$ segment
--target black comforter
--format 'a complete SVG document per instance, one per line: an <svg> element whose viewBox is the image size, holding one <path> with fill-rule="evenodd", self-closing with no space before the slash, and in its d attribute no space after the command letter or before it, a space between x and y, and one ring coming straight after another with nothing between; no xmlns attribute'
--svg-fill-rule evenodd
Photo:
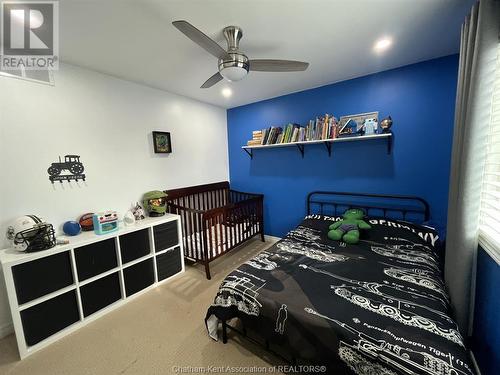
<svg viewBox="0 0 500 375"><path fill-rule="evenodd" d="M218 321L238 317L244 325L272 344L285 348L296 358L306 363L328 366L328 373L349 374L472 374L464 344L455 322L450 318L448 297L442 280L438 252L438 237L434 229L405 222L371 218L372 229L364 233L359 244L353 245L332 241L327 238L328 226L338 218L314 215L309 216L283 239L241 266L226 277L207 313L206 321L209 334L216 340Z"/></svg>

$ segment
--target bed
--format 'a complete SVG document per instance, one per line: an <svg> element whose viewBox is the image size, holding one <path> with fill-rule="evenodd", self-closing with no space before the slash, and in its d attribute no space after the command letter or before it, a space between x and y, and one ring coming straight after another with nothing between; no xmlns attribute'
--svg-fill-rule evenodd
<svg viewBox="0 0 500 375"><path fill-rule="evenodd" d="M167 195L167 207L169 212L180 215L182 224L183 236L184 254L187 259L204 264L207 279L211 279L209 263L258 234L264 242L263 227L263 195L231 190L228 181L194 186L164 191Z"/></svg>
<svg viewBox="0 0 500 375"><path fill-rule="evenodd" d="M463 339L450 315L449 301L442 278L439 235L433 228L423 225L429 218L429 205L423 199L415 197L329 192L312 192L307 199L307 213L302 223L275 244L229 274L221 284L212 304L207 311L205 322L210 337L227 343L227 330L232 330L264 345L293 364L326 366L327 373L344 374L458 374L473 374ZM337 220L343 211L352 207L362 207L372 228L362 234L360 242L354 245L329 240L327 236L328 227Z"/></svg>

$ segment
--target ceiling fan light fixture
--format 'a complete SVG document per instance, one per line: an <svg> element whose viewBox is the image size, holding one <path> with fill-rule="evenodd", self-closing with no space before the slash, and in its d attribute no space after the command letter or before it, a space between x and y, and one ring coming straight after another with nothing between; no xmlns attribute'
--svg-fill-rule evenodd
<svg viewBox="0 0 500 375"><path fill-rule="evenodd" d="M231 82L238 81L242 79L246 76L248 72L245 68L237 66L232 66L234 67L225 67L221 68L220 73L224 78Z"/></svg>
<svg viewBox="0 0 500 375"><path fill-rule="evenodd" d="M227 98L231 97L232 93L232 90L229 88L227 87L222 89L221 93L223 97Z"/></svg>
<svg viewBox="0 0 500 375"><path fill-rule="evenodd" d="M380 53L383 52L389 48L392 44L392 39L389 37L385 37L380 39L375 43L373 48L376 53Z"/></svg>
<svg viewBox="0 0 500 375"><path fill-rule="evenodd" d="M218 58L218 72L214 74L202 84L200 88L205 89L212 87L223 79L233 82L241 80L247 75L249 71L270 72L296 72L306 70L309 64L306 62L290 60L272 59L263 59L251 60L243 53L239 49L239 42L243 34L241 28L234 26L228 26L222 30L227 42L227 51L222 48L219 44L185 20L172 21L173 26L175 27L187 37L204 49L212 55Z"/></svg>
<svg viewBox="0 0 500 375"><path fill-rule="evenodd" d="M227 80L231 82L238 81L244 78L248 73L249 69L248 58L243 54L234 52L228 54L231 59L219 60L219 71L222 76Z"/></svg>

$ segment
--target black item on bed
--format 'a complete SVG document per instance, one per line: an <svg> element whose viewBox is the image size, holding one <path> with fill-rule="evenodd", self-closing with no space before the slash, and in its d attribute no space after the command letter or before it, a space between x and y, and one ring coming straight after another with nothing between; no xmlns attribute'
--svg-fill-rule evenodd
<svg viewBox="0 0 500 375"><path fill-rule="evenodd" d="M217 339L218 323L238 318L245 329L254 333L269 346L284 350L301 363L328 366L328 374L473 374L462 338L455 323L450 317L449 303L439 267L438 236L433 229L404 221L372 217L366 219L373 228L364 234L358 244L352 245L329 240L327 236L328 227L340 217L311 214L295 229L280 241L241 266L226 277L206 315L207 328L211 337ZM422 222L429 213L424 204Z"/></svg>

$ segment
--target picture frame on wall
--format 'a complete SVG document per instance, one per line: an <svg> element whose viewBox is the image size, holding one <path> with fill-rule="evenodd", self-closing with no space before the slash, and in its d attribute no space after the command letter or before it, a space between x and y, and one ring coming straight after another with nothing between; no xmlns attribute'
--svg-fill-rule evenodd
<svg viewBox="0 0 500 375"><path fill-rule="evenodd" d="M368 134L374 134L377 128L379 112L377 111L375 112L371 112L351 115L341 116L339 120L339 135L340 137L361 135L365 133L365 129L364 127L366 122L370 122L371 130Z"/></svg>
<svg viewBox="0 0 500 375"><path fill-rule="evenodd" d="M167 153L171 153L172 151L171 139L170 132L166 132L154 131L152 132L153 136L153 139L154 153L158 153L162 154Z"/></svg>

